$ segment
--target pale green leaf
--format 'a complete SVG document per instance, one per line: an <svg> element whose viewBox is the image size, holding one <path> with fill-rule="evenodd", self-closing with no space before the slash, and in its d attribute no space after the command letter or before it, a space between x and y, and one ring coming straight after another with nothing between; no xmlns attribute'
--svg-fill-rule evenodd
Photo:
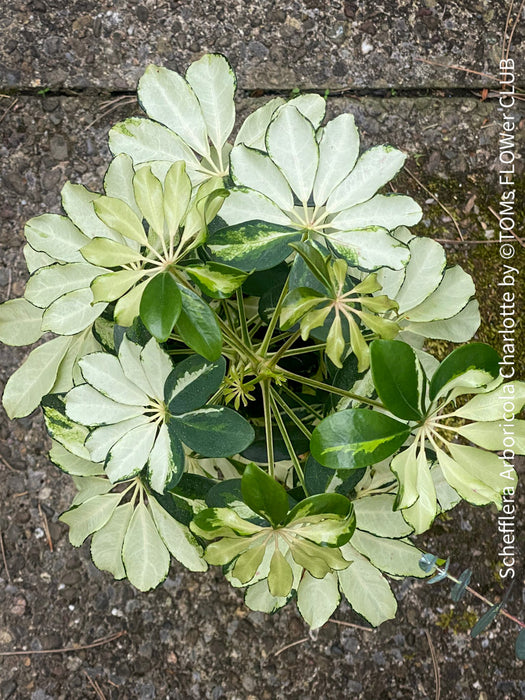
<svg viewBox="0 0 525 700"><path fill-rule="evenodd" d="M140 303L143 292L149 281L148 278L134 287L118 300L114 312L114 316L116 321L119 325L127 327L131 326L134 320L139 314Z"/></svg>
<svg viewBox="0 0 525 700"><path fill-rule="evenodd" d="M96 213L99 219L109 227L129 239L137 242L142 245L147 245L147 238L140 218L128 204L119 198L106 196L100 196L93 204Z"/></svg>
<svg viewBox="0 0 525 700"><path fill-rule="evenodd" d="M376 535L393 538L399 538L408 536L412 532L412 528L405 521L400 512L393 509L395 498L394 494L380 494L354 499L353 504L358 528Z"/></svg>
<svg viewBox="0 0 525 700"><path fill-rule="evenodd" d="M233 148L230 157L232 177L237 185L248 187L263 194L285 211L292 211L294 206L293 196L289 185L281 172L268 155L241 144Z"/></svg>
<svg viewBox="0 0 525 700"><path fill-rule="evenodd" d="M149 383L152 387L154 392L153 396L159 400L163 400L164 394L164 385L167 378L173 369L173 365L171 359L161 348L155 339L151 338L141 351L140 358L144 372L147 377Z"/></svg>
<svg viewBox="0 0 525 700"><path fill-rule="evenodd" d="M176 235L185 215L190 203L192 189L191 182L186 172L185 164L182 160L172 165L166 175L164 183L164 202L163 200L164 214L168 233L173 240Z"/></svg>
<svg viewBox="0 0 525 700"><path fill-rule="evenodd" d="M133 270L124 269L100 275L93 280L90 286L93 296L93 302L111 302L120 298L135 284L144 276L144 270Z"/></svg>
<svg viewBox="0 0 525 700"><path fill-rule="evenodd" d="M406 265L410 257L410 250L407 246L390 235L386 229L379 226L368 226L367 228L336 231L330 234L328 240L335 250L341 256L352 266L358 267L364 270L372 271L382 267L386 267L399 270Z"/></svg>
<svg viewBox="0 0 525 700"><path fill-rule="evenodd" d="M479 422L473 423L457 428L457 432L468 440L487 450L496 451L502 451L506 449L511 449L516 454L522 455L525 454L525 421L512 419L511 425L506 426L499 420L488 422Z"/></svg>
<svg viewBox="0 0 525 700"><path fill-rule="evenodd" d="M221 209L220 215L230 226L248 221L259 220L274 224L289 225L290 221L289 217L280 210L272 201L262 194L253 190L246 188L231 189L229 195L225 200Z"/></svg>
<svg viewBox="0 0 525 700"><path fill-rule="evenodd" d="M351 545L368 559L379 569L389 574L406 577L406 576L425 577L424 573L419 566L421 551L407 541L376 536L362 531L356 530L350 541Z"/></svg>
<svg viewBox="0 0 525 700"><path fill-rule="evenodd" d="M419 305L411 308L405 313L405 317L412 323L419 322L426 322L451 318L460 312L464 308L475 293L475 287L472 278L459 265L445 270L442 281L434 292ZM422 270L415 274L424 274Z"/></svg>
<svg viewBox="0 0 525 700"><path fill-rule="evenodd" d="M22 365L8 380L3 393L2 402L7 414L11 419L23 417L31 413L38 405L43 396L49 393L55 381L60 364L68 349L71 341L70 337L57 337L34 349L28 356Z"/></svg>
<svg viewBox="0 0 525 700"><path fill-rule="evenodd" d="M457 343L461 343L466 342L471 339L476 331L479 327L481 321L478 302L474 299L467 304L458 314L448 319L428 322L419 322L411 323L410 321L403 327L409 331L427 338L448 340Z"/></svg>
<svg viewBox="0 0 525 700"><path fill-rule="evenodd" d="M330 122L324 127L322 136L319 146L319 162L313 190L314 203L318 206L323 205L336 187L348 174L354 166L359 152L359 136L353 114L341 114Z"/></svg>
<svg viewBox="0 0 525 700"><path fill-rule="evenodd" d="M36 307L24 298L16 298L8 301L0 305L0 342L4 343L8 345L17 346L29 345L37 341L41 336L42 310Z"/></svg>
<svg viewBox="0 0 525 700"><path fill-rule="evenodd" d="M104 462L108 453L114 444L122 437L133 429L146 424L148 421L145 416L141 415L115 423L98 427L90 433L86 440L85 444L91 458L96 462Z"/></svg>
<svg viewBox="0 0 525 700"><path fill-rule="evenodd" d="M307 623L313 629L317 629L326 623L336 609L340 601L340 596L338 584L337 575L333 573L329 573L322 579L313 578L306 570L297 590L297 605L300 613Z"/></svg>
<svg viewBox="0 0 525 700"><path fill-rule="evenodd" d="M169 129L148 119L133 117L115 125L109 132L109 144L111 151L115 154L123 153L130 155L135 165L145 163L164 161L168 169L173 162L183 160L193 167L198 167L198 161L194 154L182 138Z"/></svg>
<svg viewBox="0 0 525 700"><path fill-rule="evenodd" d="M105 352L96 352L83 357L79 362L82 374L85 381L102 394L116 402L136 406L144 406L149 403L147 395L125 375L119 361L116 357Z"/></svg>
<svg viewBox="0 0 525 700"><path fill-rule="evenodd" d="M125 244L105 238L98 237L93 239L86 245L82 248L81 253L83 258L94 265L99 265L106 268L117 267L131 263L143 261L143 257L140 252Z"/></svg>
<svg viewBox="0 0 525 700"><path fill-rule="evenodd" d="M129 502L117 507L113 513L110 519L103 528L94 533L91 544L91 554L94 564L101 570L108 571L117 579L125 578L126 574L122 560L122 552L124 540L134 509L133 504Z"/></svg>
<svg viewBox="0 0 525 700"><path fill-rule="evenodd" d="M100 495L94 496L80 505L67 511L60 516L59 520L69 525L69 537L70 541L73 546L80 546L89 535L103 527L109 520L122 498L122 494L114 493L107 493Z"/></svg>
<svg viewBox="0 0 525 700"><path fill-rule="evenodd" d="M160 536L150 513L144 503L140 502L136 507L125 535L122 551L122 557L128 579L137 588L142 591L147 591L161 583L168 575L170 560L169 553Z"/></svg>
<svg viewBox="0 0 525 700"><path fill-rule="evenodd" d="M149 167L142 167L135 175L133 181L133 186L136 200L142 214L152 228L161 238L164 234L164 197L162 185L156 176L154 175Z"/></svg>
<svg viewBox="0 0 525 700"><path fill-rule="evenodd" d="M412 226L418 223L422 216L422 211L419 205L411 198L405 195L392 194L388 195L376 195L365 202L353 206L340 212L331 222L333 227L342 230L356 229L373 226L379 226L390 231L400 226Z"/></svg>
<svg viewBox="0 0 525 700"><path fill-rule="evenodd" d="M206 126L199 102L193 90L186 80L177 73L166 68L150 65L140 79L138 87L138 95L141 103L149 117L165 125L181 137L189 146L202 155L209 155L209 146Z"/></svg>
<svg viewBox="0 0 525 700"><path fill-rule="evenodd" d="M113 483L130 478L137 475L144 467L146 464L153 446L156 434L156 426L153 422L139 426L126 433L113 445L108 453L105 466L106 472L109 478Z"/></svg>
<svg viewBox="0 0 525 700"><path fill-rule="evenodd" d="M262 579L251 585L246 590L244 601L248 608L252 610L271 614L284 606L288 602L288 597L280 598L271 595L269 591L267 579Z"/></svg>
<svg viewBox="0 0 525 700"><path fill-rule="evenodd" d="M397 610L397 602L387 581L378 569L362 556L349 543L342 548L344 557L352 561L349 567L337 573L341 590L354 610L372 625L377 626L387 620L394 618Z"/></svg>
<svg viewBox="0 0 525 700"><path fill-rule="evenodd" d="M34 273L38 269L42 267L48 266L57 261L45 253L34 250L28 243L23 248L23 252L27 267L30 274Z"/></svg>
<svg viewBox="0 0 525 700"><path fill-rule="evenodd" d="M304 93L293 98L286 103L286 106L293 106L307 119L312 123L314 129L318 129L324 117L326 109L326 101L322 96L315 93Z"/></svg>
<svg viewBox="0 0 525 700"><path fill-rule="evenodd" d="M272 117L278 107L286 103L282 98L278 97L271 100L250 114L242 124L235 140L235 145L241 144L260 150L265 150L265 134Z"/></svg>
<svg viewBox="0 0 525 700"><path fill-rule="evenodd" d="M154 498L150 498L148 501L151 514L161 537L168 549L174 557L188 569L192 571L206 571L208 567L206 562L203 557L203 552L202 548L188 528L170 516L164 508L162 508Z"/></svg>
<svg viewBox="0 0 525 700"><path fill-rule="evenodd" d="M140 216L140 211L136 203L133 189L132 180L134 175L133 162L131 156L125 153L121 153L111 160L104 178L104 187L105 191L108 196L120 199L126 203L134 212L138 216Z"/></svg>
<svg viewBox="0 0 525 700"><path fill-rule="evenodd" d="M72 502L71 507L80 505L85 502L97 496L105 494L111 490L113 486L107 478L103 478L96 476L89 476L85 477L73 476L73 481L78 490L78 492Z"/></svg>
<svg viewBox="0 0 525 700"><path fill-rule="evenodd" d="M266 144L269 155L282 172L292 189L302 202L307 203L312 190L319 159L319 149L312 124L294 106L286 105L279 109L269 125L266 136Z"/></svg>
<svg viewBox="0 0 525 700"><path fill-rule="evenodd" d="M99 476L104 474L103 465L80 457L72 453L66 449L58 442L52 440L52 447L49 453L49 460L63 471L73 476L87 477L92 476Z"/></svg>
<svg viewBox="0 0 525 700"><path fill-rule="evenodd" d="M82 256L78 250L89 242L89 238L85 235L66 217L55 214L43 214L28 221L25 227L25 237L32 248L36 251L45 253L55 260L65 262L82 262Z"/></svg>
<svg viewBox="0 0 525 700"><path fill-rule="evenodd" d="M525 404L525 382L521 381L516 381L511 383L505 384L490 392L476 395L463 406L455 410L454 414L460 417L476 421L491 421L502 420L506 414L510 413L503 407L508 400L513 406L512 413L516 414L520 412Z"/></svg>
<svg viewBox="0 0 525 700"><path fill-rule="evenodd" d="M419 305L436 290L443 279L443 273L446 262L445 251L440 244L428 238L415 238L409 243L410 255L410 260L407 266L405 278L399 290L394 297L399 306L398 314L402 314ZM408 312L406 316L410 318L412 313Z"/></svg>
<svg viewBox="0 0 525 700"><path fill-rule="evenodd" d="M234 72L224 56L216 54L205 54L204 56L190 65L186 73L186 79L193 90L199 102L207 129L207 133L219 153L233 128L235 119L234 95L236 87L236 80Z"/></svg>
<svg viewBox="0 0 525 700"><path fill-rule="evenodd" d="M404 153L387 145L381 145L369 149L362 154L354 168L329 197L327 204L327 211L336 213L367 201L382 187L393 178L402 167L407 157ZM390 231L394 226L386 226ZM368 223L377 223L370 220Z"/></svg>
<svg viewBox="0 0 525 700"><path fill-rule="evenodd" d="M106 272L105 268L95 266L85 262L80 263L59 264L43 267L36 271L28 280L24 296L30 303L43 309L47 307L60 297L70 292L89 287L94 278Z"/></svg>
<svg viewBox="0 0 525 700"><path fill-rule="evenodd" d="M149 482L153 490L162 494L176 473L180 476L184 469L185 461L185 454L181 443L176 437L171 435L167 425L163 423L160 427L148 460L147 469Z"/></svg>
<svg viewBox="0 0 525 700"><path fill-rule="evenodd" d="M108 398L87 384L74 387L66 396L66 413L70 419L84 425L95 426L115 423L142 415L144 408L140 405L127 405L116 402Z"/></svg>
<svg viewBox="0 0 525 700"><path fill-rule="evenodd" d="M53 302L44 312L42 320L42 330L50 331L62 335L73 335L89 327L107 306L105 302L91 304L93 298L90 287L66 293Z"/></svg>
<svg viewBox="0 0 525 700"><path fill-rule="evenodd" d="M93 204L101 195L97 193L92 192L80 184L74 184L67 181L62 190L62 205L71 220L85 236L92 239L98 237L105 238L123 243L122 235L114 231L105 224L97 216L94 209Z"/></svg>
<svg viewBox="0 0 525 700"><path fill-rule="evenodd" d="M144 364L141 360L142 346L132 342L126 335L120 344L118 356L125 375L133 378L133 382L147 395L151 398L155 397L156 393L152 385L147 376ZM163 398L163 389L162 392L157 398Z"/></svg>

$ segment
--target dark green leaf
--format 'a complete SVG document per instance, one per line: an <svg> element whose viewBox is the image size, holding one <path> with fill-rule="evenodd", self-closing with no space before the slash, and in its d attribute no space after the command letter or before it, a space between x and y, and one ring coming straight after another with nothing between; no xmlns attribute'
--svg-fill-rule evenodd
<svg viewBox="0 0 525 700"><path fill-rule="evenodd" d="M335 469L351 469L363 467L379 462L395 452L403 443L410 433L409 427L381 413L367 409L348 409L334 414L324 419L313 432L311 443L311 452L315 459L325 466Z"/></svg>
<svg viewBox="0 0 525 700"><path fill-rule="evenodd" d="M160 342L165 342L171 333L174 325L179 317L182 303L181 294L177 284L169 272L161 272L153 277L145 287L140 304L140 316L148 331Z"/></svg>
<svg viewBox="0 0 525 700"><path fill-rule="evenodd" d="M181 496L188 499L195 500L207 500L207 496L209 492L216 484L215 480L196 474L184 473L177 484L177 485L170 489L170 493Z"/></svg>
<svg viewBox="0 0 525 700"><path fill-rule="evenodd" d="M229 507L232 502L239 501L243 501L241 490L241 479L228 479L214 485L208 492L206 496L206 504L212 508L216 508Z"/></svg>
<svg viewBox="0 0 525 700"><path fill-rule="evenodd" d="M152 336L143 323L139 316L134 319L134 320L131 326L124 329L127 337L130 341L143 347L148 343ZM120 347L120 343L119 341L118 347Z"/></svg>
<svg viewBox="0 0 525 700"><path fill-rule="evenodd" d="M151 493L151 498L155 498L160 505L174 518L185 525L189 525L194 515L192 508L186 500L170 493L161 494L155 493Z"/></svg>
<svg viewBox="0 0 525 700"><path fill-rule="evenodd" d="M406 343L395 340L374 340L370 346L370 362L373 381L379 397L388 410L400 418L407 420L419 420L422 416L420 408L420 384L423 374L421 367L413 349Z"/></svg>
<svg viewBox="0 0 525 700"><path fill-rule="evenodd" d="M518 635L516 639L515 648L516 657L521 660L525 660L525 628L523 628Z"/></svg>
<svg viewBox="0 0 525 700"><path fill-rule="evenodd" d="M471 631L471 637L474 638L486 629L493 621L501 610L502 602L494 605L480 618Z"/></svg>
<svg viewBox="0 0 525 700"><path fill-rule="evenodd" d="M361 469L345 470L338 470L336 475L344 481L336 487L335 491L348 497L355 487L364 476L366 472L366 468L359 468Z"/></svg>
<svg viewBox="0 0 525 700"><path fill-rule="evenodd" d="M267 463L268 460L266 448L266 435L264 429L260 426L256 426L255 431L255 438L251 445L242 452L244 457L259 463ZM309 443L308 439L296 426L285 421L285 427L295 448L296 454L302 454L309 450ZM274 456L277 461L291 459L283 439L278 428L274 426L272 431L274 447Z"/></svg>
<svg viewBox="0 0 525 700"><path fill-rule="evenodd" d="M499 374L499 366L500 358L497 352L493 348L486 344L482 343L471 343L455 349L440 365L433 376L430 385L429 396L432 401L447 383L470 370L480 370L486 373L490 377L496 378Z"/></svg>
<svg viewBox="0 0 525 700"><path fill-rule="evenodd" d="M283 262L278 265L270 269L254 273L249 276L243 285L243 292L249 296L261 297L269 288L276 287L282 289L288 277L290 269L289 265Z"/></svg>
<svg viewBox="0 0 525 700"><path fill-rule="evenodd" d="M291 247L299 253L310 271L321 284L328 290L332 290L332 283L328 264L332 257L329 253L325 254L311 241L305 241L291 244Z"/></svg>
<svg viewBox="0 0 525 700"><path fill-rule="evenodd" d="M458 602L462 598L471 579L472 573L471 569L465 569L458 578L458 582L452 587L451 592L451 597L454 602Z"/></svg>
<svg viewBox="0 0 525 700"><path fill-rule="evenodd" d="M220 356L222 348L222 335L213 310L199 297L193 292L179 285L182 298L182 309L177 323L176 328L183 341L193 350L210 361L216 361Z"/></svg>
<svg viewBox="0 0 525 700"><path fill-rule="evenodd" d="M251 425L240 415L230 408L215 406L212 406L181 415L172 417L170 423L174 423L178 437L189 447L204 457L229 457L238 453L247 448L254 438L254 431Z"/></svg>
<svg viewBox="0 0 525 700"><path fill-rule="evenodd" d="M288 509L288 497L285 490L274 478L270 476L253 463L247 465L242 477L241 484L241 490L244 502L254 511L262 516L275 526L279 525L286 516Z"/></svg>
<svg viewBox="0 0 525 700"><path fill-rule="evenodd" d="M340 494L335 493L312 495L311 496L297 504L288 514L284 523L285 525L302 518L307 518L319 515L331 514L340 516L343 519L349 516L353 508L351 503L348 498Z"/></svg>
<svg viewBox="0 0 525 700"><path fill-rule="evenodd" d="M218 231L210 237L207 244L213 259L224 264L231 265L248 272L273 268L287 258L291 251L289 244L300 240L302 233L296 229L290 227L254 220L234 225Z"/></svg>
<svg viewBox="0 0 525 700"><path fill-rule="evenodd" d="M176 364L167 378L164 389L164 398L169 407L170 413L174 415L189 412L201 407L218 389L225 375L226 365L224 358L220 357L218 361L213 363L198 355L194 355Z"/></svg>
<svg viewBox="0 0 525 700"><path fill-rule="evenodd" d="M310 455L306 463L304 470L304 474L305 482L308 493L312 495L325 493L328 485L334 476L334 470L323 466Z"/></svg>

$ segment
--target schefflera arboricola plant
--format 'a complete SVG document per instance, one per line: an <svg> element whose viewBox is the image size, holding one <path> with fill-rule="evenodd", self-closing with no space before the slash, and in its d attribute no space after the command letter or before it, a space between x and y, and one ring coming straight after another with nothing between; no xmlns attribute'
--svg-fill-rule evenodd
<svg viewBox="0 0 525 700"><path fill-rule="evenodd" d="M79 493L61 519L70 526L70 540L76 547L90 537L94 564L144 591L158 585L168 573L170 555L195 572L218 564L233 587L244 587L247 606L271 613L296 598L301 614L312 628L324 624L344 595L356 612L375 626L395 615L396 601L386 577L425 577L413 536L426 532L436 517L462 500L501 507L502 495L516 488L514 469L499 470L501 404L497 392L511 390L498 380L498 353L479 342L460 347L440 363L423 349L425 337L467 342L480 324L472 280L459 266L447 267L443 246L406 228L419 222L422 209L408 196L381 191L402 167L407 155L387 144L362 151L353 115L343 114L324 124L325 99L315 94L273 99L250 114L233 137L235 76L224 56L206 54L183 75L151 65L139 82L138 95L146 116L127 119L110 130L111 161L101 195L68 182L61 193L65 216L43 214L27 223L25 255L30 275L24 297L0 305L0 340L15 345L30 345L49 332L56 336L34 349L6 386L2 402L11 418L27 415L40 403L52 442L50 460L72 476ZM513 383L516 411L525 400L522 384ZM523 423L516 421L516 451L523 450Z"/></svg>

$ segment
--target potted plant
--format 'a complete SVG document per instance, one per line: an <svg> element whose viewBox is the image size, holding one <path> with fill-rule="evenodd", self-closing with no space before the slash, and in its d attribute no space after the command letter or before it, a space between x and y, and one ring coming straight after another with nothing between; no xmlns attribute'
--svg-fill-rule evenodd
<svg viewBox="0 0 525 700"><path fill-rule="evenodd" d="M313 629L325 623L343 597L373 626L395 616L396 602L386 577L448 575L446 566L414 545L412 537L428 531L436 517L461 502L502 505L513 498L517 478L510 459L501 459L505 398L517 414L525 403L525 383L502 383L499 354L486 344L470 341L480 322L473 281L459 266L448 266L443 246L410 230L422 217L421 207L406 195L377 193L404 166L405 154L386 144L361 152L353 115L343 114L324 124L325 100L315 93L274 99L252 113L233 136L235 75L223 55L205 55L181 74L151 65L139 82L138 97L148 117L128 119L112 128L108 138L113 155L101 194L67 182L62 191L64 215L44 214L27 222L24 253L30 275L23 297L0 305L0 340L11 345L31 345L46 336L6 384L2 402L11 419L27 415L40 404L52 443L50 460L73 477L79 492L61 520L69 525L70 542L77 547L90 537L93 563L144 592L162 583L168 572L171 555L194 572L219 564L233 587L245 587L245 603L254 610L274 612L295 598L301 615ZM440 363L423 348L427 337L460 344ZM456 584L455 595L461 596L469 583L466 573ZM523 421L515 421L516 430L523 438Z"/></svg>

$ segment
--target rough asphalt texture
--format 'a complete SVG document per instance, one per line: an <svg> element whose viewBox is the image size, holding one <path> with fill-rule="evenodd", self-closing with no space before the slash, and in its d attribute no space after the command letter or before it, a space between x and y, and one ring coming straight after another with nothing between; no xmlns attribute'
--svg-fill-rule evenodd
<svg viewBox="0 0 525 700"><path fill-rule="evenodd" d="M240 119L275 91L285 94L293 88L328 90L328 116L353 110L365 147L387 141L410 153L409 171L447 207L468 240L492 240L497 224L488 207L498 210L497 161L500 115L491 90L482 102L481 88L497 85L492 78L422 63L421 58L496 76L508 2L439 0L324 3L318 0L249 3L149 0L114 3L89 0L14 0L1 9L0 26L0 217L0 300L21 295L27 274L21 253L24 221L45 211L59 211L59 190L67 179L99 189L109 156L105 139L114 122L139 111L131 92L148 62L182 69L207 50L227 53L238 73ZM410 581L393 583L399 603L398 617L372 633L332 623L310 636L293 604L271 618L245 609L241 594L226 583L217 569L197 576L174 565L165 584L150 594L140 594L125 582L115 582L91 564L87 544L75 551L67 542L67 528L56 520L72 499L74 486L45 459L48 444L39 413L11 423L2 411L0 425L0 526L7 569L0 558L0 651L36 651L83 645L124 630L119 640L91 649L65 653L0 657L0 700L73 700L97 697L96 683L106 698L230 700L436 698L435 660L443 699L496 700L525 698L525 667L513 657L515 627L504 618L473 642L467 632L484 609L470 599L451 605L447 586ZM472 567L476 588L497 602L504 591L497 573L499 544L495 511L464 506L452 512L417 542L423 548L451 558L453 572ZM492 244L457 244L458 234L448 214L405 172L393 186L411 194L424 206L424 219L415 232L449 240L446 251L473 274L484 311L479 339L490 339L498 318L498 257ZM0 390L27 353L25 348L0 348ZM508 609L524 619L522 550ZM523 83L524 23L515 28L512 53ZM525 532L525 490L521 486L517 532ZM334 616L341 622L362 622L344 604ZM53 550L43 533L46 518Z"/></svg>

